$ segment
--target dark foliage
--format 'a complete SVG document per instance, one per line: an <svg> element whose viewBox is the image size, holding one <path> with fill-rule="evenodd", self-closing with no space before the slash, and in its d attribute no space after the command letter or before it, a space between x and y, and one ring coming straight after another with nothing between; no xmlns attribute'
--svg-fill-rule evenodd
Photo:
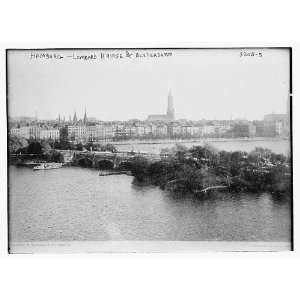
<svg viewBox="0 0 300 300"><path fill-rule="evenodd" d="M155 162L151 162L144 158L136 158L132 166L132 173L139 182L144 181L175 192L199 194L207 188L212 189L215 187L226 187L233 191L241 191L256 192L267 191L273 193L285 193L290 192L291 187L289 158L283 155L272 153L269 149L257 148L249 153L239 151L229 152L223 151L217 152L214 148L197 146L190 149L179 149L173 154L171 158Z"/></svg>
<svg viewBox="0 0 300 300"><path fill-rule="evenodd" d="M89 142L83 146L83 147L89 151L108 151L113 153L117 152L117 150L115 146L111 144L103 144L97 143Z"/></svg>
<svg viewBox="0 0 300 300"><path fill-rule="evenodd" d="M41 143L37 142L32 142L28 145L27 150L27 154L42 154L43 150L42 152L42 147Z"/></svg>

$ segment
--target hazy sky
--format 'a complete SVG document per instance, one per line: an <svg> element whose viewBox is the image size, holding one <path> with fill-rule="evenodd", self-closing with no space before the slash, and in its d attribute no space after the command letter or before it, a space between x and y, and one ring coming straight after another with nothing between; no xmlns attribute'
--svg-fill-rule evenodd
<svg viewBox="0 0 300 300"><path fill-rule="evenodd" d="M213 50L129 50L133 57L120 59L114 58L100 60L100 54L126 54L125 50L86 50L10 51L8 55L9 116L34 116L36 111L40 119L56 119L59 113L67 119L76 110L77 116L81 118L86 107L88 117L95 117L101 120L125 120L133 118L146 119L148 114L160 114L166 112L168 91L171 87L174 100L176 118L184 118L193 120L206 119L228 119L233 118L262 119L265 113L286 113L289 88L289 55L288 50L261 49L253 50L257 55L260 51L263 57L240 57L241 49ZM172 56L135 58L136 52L141 54L163 52L172 52ZM31 54L60 54L65 58L61 59L32 58ZM96 60L81 60L66 56L88 55L94 53L98 56Z"/></svg>

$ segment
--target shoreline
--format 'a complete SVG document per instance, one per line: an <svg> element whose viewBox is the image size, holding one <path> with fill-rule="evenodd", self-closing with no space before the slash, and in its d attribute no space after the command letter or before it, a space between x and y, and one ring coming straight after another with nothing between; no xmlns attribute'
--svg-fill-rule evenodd
<svg viewBox="0 0 300 300"><path fill-rule="evenodd" d="M196 139L175 139L171 140L169 139L163 140L165 139L151 140L138 140L118 141L114 141L110 142L111 144L116 145L127 145L138 144L142 145L151 144L167 144L188 143L199 143L220 142L245 142L266 141L275 141L273 142L282 141L289 141L289 139L287 138L280 138L257 137L253 138L208 138L200 139L202 138Z"/></svg>

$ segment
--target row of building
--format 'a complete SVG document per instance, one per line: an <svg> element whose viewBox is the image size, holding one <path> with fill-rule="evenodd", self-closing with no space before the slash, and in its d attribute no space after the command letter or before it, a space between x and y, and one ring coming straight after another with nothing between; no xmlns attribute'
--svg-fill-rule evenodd
<svg viewBox="0 0 300 300"><path fill-rule="evenodd" d="M217 132L221 134L227 130L229 126L219 125L220 126L213 125L195 126L191 125L171 124L130 124L99 123L101 124L87 125L82 124L70 125L65 125L61 127L41 127L34 125L11 128L10 133L11 135L21 137L28 139L44 140L48 139L75 142L98 141L104 140L108 141L129 139L134 138L166 138L170 137L179 138L197 137L208 136Z"/></svg>
<svg viewBox="0 0 300 300"><path fill-rule="evenodd" d="M60 138L60 131L58 128L48 127L41 127L37 125L30 125L26 126L14 127L10 129L10 135L13 136L21 137L27 139L48 140L48 139L53 140L59 140Z"/></svg>
<svg viewBox="0 0 300 300"><path fill-rule="evenodd" d="M273 115L266 115L263 121L217 121L198 122L178 121L170 122L166 123L162 122L143 122L139 121L117 122L75 123L67 124L59 122L53 126L34 124L30 124L27 126L19 126L11 128L10 134L28 139L45 140L49 139L65 142L84 143L90 141L94 142L124 140L129 139L173 138L190 138L213 137L235 138L242 137L274 137L279 136L283 137L289 135L289 124L287 115Z"/></svg>
<svg viewBox="0 0 300 300"><path fill-rule="evenodd" d="M32 120L27 119L23 120L15 120L10 122L11 127L10 134L28 139L45 140L49 139L75 143L91 141L95 142L102 141L109 141L129 139L173 138L190 138L213 137L235 138L242 137L253 137L257 136L262 137L289 136L289 118L288 114L274 114L266 115L262 121L254 121L250 122L246 120L200 121L176 120L174 104L172 93L170 89L168 96L166 114L161 114L149 115L146 121L134 120L130 120L126 122L115 121L111 122L100 122L93 118L88 118L85 110L83 118L79 119L75 111L72 119L70 115L68 121L59 115L56 120L42 121L37 119L37 116Z"/></svg>

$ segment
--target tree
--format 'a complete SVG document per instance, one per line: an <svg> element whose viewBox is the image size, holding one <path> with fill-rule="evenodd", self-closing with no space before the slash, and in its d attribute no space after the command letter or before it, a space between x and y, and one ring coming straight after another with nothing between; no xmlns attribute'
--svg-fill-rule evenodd
<svg viewBox="0 0 300 300"><path fill-rule="evenodd" d="M30 154L42 154L42 147L40 143L38 142L32 142L28 145L27 149L27 153Z"/></svg>
<svg viewBox="0 0 300 300"><path fill-rule="evenodd" d="M163 188L164 188L168 181L174 179L176 170L175 165L173 160L168 160L170 161L158 161L150 164L147 169L147 176L151 177L151 181L154 185L158 185Z"/></svg>
<svg viewBox="0 0 300 300"><path fill-rule="evenodd" d="M111 144L106 144L103 149L102 151L109 151L113 153L117 152L117 150L115 146Z"/></svg>
<svg viewBox="0 0 300 300"><path fill-rule="evenodd" d="M190 149L191 154L193 158L195 158L203 164L205 164L213 167L217 165L219 158L218 151L213 147L207 144L204 146L195 146Z"/></svg>
<svg viewBox="0 0 300 300"><path fill-rule="evenodd" d="M143 181L147 178L148 174L147 170L149 166L149 162L146 158L142 157L135 157L132 161L132 167L131 172L132 170L132 175L139 181Z"/></svg>
<svg viewBox="0 0 300 300"><path fill-rule="evenodd" d="M191 193L197 190L201 190L203 187L203 171L200 169L196 169L190 166L186 165L184 165L182 169L183 170L177 171L175 176L176 180L173 185L173 191L178 192L186 192Z"/></svg>
<svg viewBox="0 0 300 300"><path fill-rule="evenodd" d="M81 151L83 151L83 147L82 143L78 143L76 146L76 150Z"/></svg>
<svg viewBox="0 0 300 300"><path fill-rule="evenodd" d="M63 155L58 151L54 150L50 150L48 153L48 160L55 162L59 162L63 161Z"/></svg>
<svg viewBox="0 0 300 300"><path fill-rule="evenodd" d="M49 142L45 140L44 140L41 142L42 152L47 152L51 150L53 148L51 147Z"/></svg>
<svg viewBox="0 0 300 300"><path fill-rule="evenodd" d="M89 151L96 151L97 149L97 145L92 142L89 142L85 144L84 147L85 148Z"/></svg>
<svg viewBox="0 0 300 300"><path fill-rule="evenodd" d="M9 152L12 153L16 153L21 149L26 148L28 145L28 141L24 138L19 137L15 136L9 136Z"/></svg>
<svg viewBox="0 0 300 300"><path fill-rule="evenodd" d="M136 157L133 162L132 173L138 181L148 181L163 188L176 192L187 193L196 193L203 188L222 185L227 186L232 190L257 192L262 191L268 191L274 193L285 193L291 191L291 181L290 158L280 154L276 154L267 149L257 148L249 154L241 151L228 152L226 151L216 152L212 149L206 147L198 146L186 151L179 150L167 159L151 163L146 159L142 157Z"/></svg>

